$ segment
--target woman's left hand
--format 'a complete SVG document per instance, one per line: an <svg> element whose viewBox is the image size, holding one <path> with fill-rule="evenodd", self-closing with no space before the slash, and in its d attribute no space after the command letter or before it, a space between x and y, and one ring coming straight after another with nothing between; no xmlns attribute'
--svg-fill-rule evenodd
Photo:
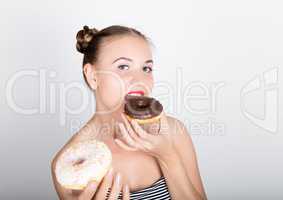
<svg viewBox="0 0 283 200"><path fill-rule="evenodd" d="M159 133L154 135L147 132L134 120L128 120L123 112L121 115L124 122L118 124L121 133L123 137L123 141L119 139L115 139L115 142L121 147L127 150L133 151L140 150L148 153L157 158L160 158L173 152L174 147L167 119L165 115L164 111L162 111L160 119L160 126Z"/></svg>

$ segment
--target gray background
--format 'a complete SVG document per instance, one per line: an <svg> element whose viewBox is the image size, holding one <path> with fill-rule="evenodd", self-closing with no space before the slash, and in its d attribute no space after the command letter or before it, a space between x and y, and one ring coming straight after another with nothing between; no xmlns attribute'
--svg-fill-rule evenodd
<svg viewBox="0 0 283 200"><path fill-rule="evenodd" d="M0 182L0 199L57 199L51 180L50 169L50 161L52 157L81 125L88 120L93 111L93 103L88 89L88 97L83 99L79 89L73 88L63 95L69 107L74 109L79 108L86 99L81 111L63 114L60 110L60 88L69 84L84 85L81 70L82 55L75 51L75 35L84 24L100 29L113 24L127 25L138 29L150 37L155 45L154 53L156 65L155 78L157 84L153 94L164 104L166 111L184 122L192 136L197 153L202 178L209 199L283 199L283 169L282 152L283 148L282 123L282 87L283 17L281 1L240 0L236 1L219 0L213 1L108 1L11 1L1 2L0 14L1 35L0 39L1 69L1 109ZM12 90L8 87L11 80L17 73L29 71L37 74L41 71L47 75L45 93L39 94L39 76L27 76L17 79ZM29 114L25 114L11 106L10 91L18 107L39 109L40 101L48 109ZM243 97L240 92L248 86L253 77L257 80L258 88L253 90ZM179 89L194 84L198 85L192 88L192 102L183 101L187 94ZM263 73L267 74L270 85L264 85ZM210 122L221 129L214 131L208 128ZM215 84L221 86L216 93L210 93ZM273 91L272 96L265 95L267 91ZM247 117L247 112L252 113L252 117ZM54 88L54 93L50 94L50 88ZM241 107L241 102L245 104L245 108ZM165 94L169 95L171 99L166 98ZM201 114L196 109L202 109Z"/></svg>

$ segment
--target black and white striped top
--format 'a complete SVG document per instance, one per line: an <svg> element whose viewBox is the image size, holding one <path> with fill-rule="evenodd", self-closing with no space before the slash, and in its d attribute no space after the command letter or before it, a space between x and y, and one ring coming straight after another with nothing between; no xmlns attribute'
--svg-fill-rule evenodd
<svg viewBox="0 0 283 200"><path fill-rule="evenodd" d="M170 194L164 177L162 176L160 179L155 182L150 186L140 190L136 191L130 192L130 200L171 200ZM121 191L118 197L118 200L122 200L122 193ZM110 189L107 194L107 200L110 192Z"/></svg>

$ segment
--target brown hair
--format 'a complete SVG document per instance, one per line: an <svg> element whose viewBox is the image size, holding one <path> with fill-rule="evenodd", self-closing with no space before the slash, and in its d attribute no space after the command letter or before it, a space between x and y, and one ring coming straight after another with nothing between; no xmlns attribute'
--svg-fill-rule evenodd
<svg viewBox="0 0 283 200"><path fill-rule="evenodd" d="M95 28L90 29L89 27L85 25L82 30L78 31L78 32L76 36L77 43L76 44L76 48L80 53L84 54L83 61L83 66L88 63L92 64L96 62L98 58L99 51L102 43L105 38L110 38L108 37L115 36L132 35L140 37L149 42L150 42L150 39L148 38L143 34L137 30L133 28L119 25L113 25L105 28L99 31ZM83 73L85 81L87 82L86 79L85 74Z"/></svg>

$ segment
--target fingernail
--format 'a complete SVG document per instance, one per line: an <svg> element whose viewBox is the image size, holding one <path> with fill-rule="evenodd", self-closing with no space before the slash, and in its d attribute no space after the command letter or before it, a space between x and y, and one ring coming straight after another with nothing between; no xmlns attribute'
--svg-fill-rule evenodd
<svg viewBox="0 0 283 200"><path fill-rule="evenodd" d="M116 176L116 182L118 186L121 180L121 174L118 172Z"/></svg>
<svg viewBox="0 0 283 200"><path fill-rule="evenodd" d="M95 181L92 181L90 185L91 188L94 189L96 188L97 184Z"/></svg>
<svg viewBox="0 0 283 200"><path fill-rule="evenodd" d="M125 192L129 192L129 187L126 183L125 190Z"/></svg>

